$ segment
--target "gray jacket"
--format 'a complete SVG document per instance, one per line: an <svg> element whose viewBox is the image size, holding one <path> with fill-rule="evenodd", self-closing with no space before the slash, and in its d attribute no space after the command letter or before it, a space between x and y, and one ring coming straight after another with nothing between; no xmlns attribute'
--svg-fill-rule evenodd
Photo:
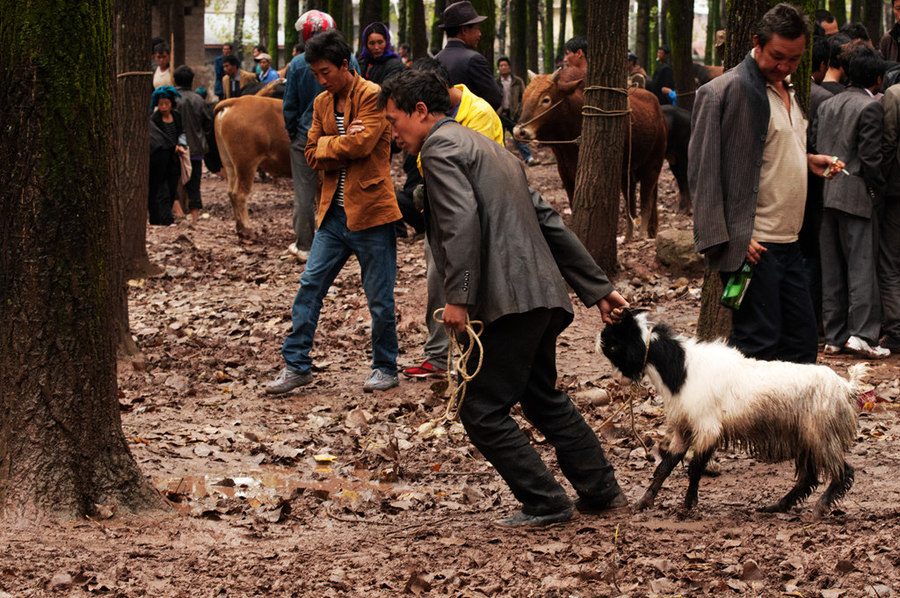
<svg viewBox="0 0 900 598"><path fill-rule="evenodd" d="M212 131L212 121L204 100L192 90L184 88L177 88L182 97L178 100L177 110L181 115L185 134L187 139L190 155L195 156L203 156L209 151L207 137Z"/></svg>
<svg viewBox="0 0 900 598"><path fill-rule="evenodd" d="M886 89L882 102L884 113L882 148L883 169L886 179L886 186L885 195L895 197L900 195L900 85L895 85Z"/></svg>
<svg viewBox="0 0 900 598"><path fill-rule="evenodd" d="M819 153L837 156L846 163L846 169L851 176L838 175L824 183L824 206L864 218L870 218L874 207L879 204L884 191L885 183L882 171L882 127L884 111L881 104L861 88L850 87L846 91L823 102L819 107L813 135L814 145Z"/></svg>
<svg viewBox="0 0 900 598"><path fill-rule="evenodd" d="M542 199L537 191L529 188L522 163L502 146L484 136L449 119L444 119L435 126L425 139L420 155L427 190L426 213L428 237L436 265L444 280L447 303L468 305L470 316L489 323L507 314L528 312L540 308L562 308L572 314L572 307L564 279L586 305L593 306L614 289L579 240L564 224L559 214Z"/></svg>
<svg viewBox="0 0 900 598"><path fill-rule="evenodd" d="M689 145L688 174L690 192L694 205L694 238L697 251L703 254L710 270L729 272L739 269L746 256L754 226L763 154L770 118L770 111L765 81L754 58L749 53L740 65L698 88L692 114L692 132ZM803 172L797 176L808 176Z"/></svg>

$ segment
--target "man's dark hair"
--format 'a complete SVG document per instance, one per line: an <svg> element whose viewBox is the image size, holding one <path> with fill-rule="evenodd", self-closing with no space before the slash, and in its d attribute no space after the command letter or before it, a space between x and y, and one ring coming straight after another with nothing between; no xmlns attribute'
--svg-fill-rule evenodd
<svg viewBox="0 0 900 598"><path fill-rule="evenodd" d="M444 64L433 58L424 57L415 60L411 66L413 70L435 74L445 82L445 88L450 86L449 79L449 73Z"/></svg>
<svg viewBox="0 0 900 598"><path fill-rule="evenodd" d="M151 46L151 52L155 52L155 47L159 44L164 42L165 40L161 37L153 37L151 40L150 48Z"/></svg>
<svg viewBox="0 0 900 598"><path fill-rule="evenodd" d="M340 68L346 60L349 68L349 63L351 56L350 48L342 34L333 28L315 35L306 42L305 47L305 59L309 65L322 60L326 60Z"/></svg>
<svg viewBox="0 0 900 598"><path fill-rule="evenodd" d="M378 100L379 109L384 109L389 99L393 101L397 109L409 114L414 112L416 104L420 102L424 103L430 113L436 113L447 114L450 110L451 104L446 82L433 72L428 72L411 68L402 71L384 81Z"/></svg>
<svg viewBox="0 0 900 598"><path fill-rule="evenodd" d="M257 50L261 53L267 53L267 49L266 45L262 44L257 44L255 47L256 51Z"/></svg>
<svg viewBox="0 0 900 598"><path fill-rule="evenodd" d="M817 24L824 22L831 23L835 21L835 18L831 12L827 10L823 9L817 9L814 14L814 19Z"/></svg>
<svg viewBox="0 0 900 598"><path fill-rule="evenodd" d="M870 88L879 83L877 79L885 74L886 63L877 51L869 45L864 45L855 49L849 61L848 73L851 86L862 88Z"/></svg>
<svg viewBox="0 0 900 598"><path fill-rule="evenodd" d="M809 33L811 28L808 16L795 6L785 3L780 3L765 13L757 25L754 34L760 47L763 47L776 35L789 40L794 40L802 36L809 38Z"/></svg>
<svg viewBox="0 0 900 598"><path fill-rule="evenodd" d="M851 42L850 37L840 32L826 39L828 51L828 64L829 68L846 68L847 65L841 62L841 56L843 49L843 47Z"/></svg>
<svg viewBox="0 0 900 598"><path fill-rule="evenodd" d="M818 38L813 41L812 48L812 56L811 71L817 71L824 62L827 69L829 58L829 52L827 43L824 38Z"/></svg>
<svg viewBox="0 0 900 598"><path fill-rule="evenodd" d="M293 51L299 54L299 53L303 53L303 52L305 48L305 44L303 41L299 41L293 45Z"/></svg>
<svg viewBox="0 0 900 598"><path fill-rule="evenodd" d="M231 64L238 67L240 66L240 62L235 55L231 54L230 55L223 57L223 64L228 63L226 64Z"/></svg>
<svg viewBox="0 0 900 598"><path fill-rule="evenodd" d="M505 56L502 56L497 59L497 63L498 67L501 62L506 62L507 64L511 64L509 57Z"/></svg>
<svg viewBox="0 0 900 598"><path fill-rule="evenodd" d="M232 42L226 42L222 44L223 50L226 45L229 49L229 50L233 51L234 50L234 46Z"/></svg>
<svg viewBox="0 0 900 598"><path fill-rule="evenodd" d="M586 56L588 51L586 36L576 36L566 41L565 46L565 50L571 53L577 53L578 50L581 50Z"/></svg>
<svg viewBox="0 0 900 598"><path fill-rule="evenodd" d="M448 27L443 30L448 38L455 37L457 37L462 28L460 27Z"/></svg>
<svg viewBox="0 0 900 598"><path fill-rule="evenodd" d="M871 41L871 39L867 29L863 24L858 22L854 23L849 22L839 29L839 31L848 35L853 40Z"/></svg>
<svg viewBox="0 0 900 598"><path fill-rule="evenodd" d="M411 47L409 43L407 42L401 42L398 46L398 48L408 50L406 51L411 51Z"/></svg>
<svg viewBox="0 0 900 598"><path fill-rule="evenodd" d="M176 86L184 88L191 88L193 83L194 73L190 67L186 65L182 65L174 70L173 76Z"/></svg>
<svg viewBox="0 0 900 598"><path fill-rule="evenodd" d="M169 44L164 41L154 44L153 51L154 54L165 53L170 53L170 48Z"/></svg>

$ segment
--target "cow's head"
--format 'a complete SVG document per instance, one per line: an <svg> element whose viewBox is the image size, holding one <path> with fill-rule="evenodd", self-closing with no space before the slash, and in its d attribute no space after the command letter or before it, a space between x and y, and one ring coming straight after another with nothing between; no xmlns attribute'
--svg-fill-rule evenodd
<svg viewBox="0 0 900 598"><path fill-rule="evenodd" d="M514 128L514 136L519 140L525 142L541 138L549 140L554 140L567 135L575 128L580 132L581 122L580 110L583 103L584 71L578 68L557 69L552 75L536 75L523 93L522 110L518 125Z"/></svg>

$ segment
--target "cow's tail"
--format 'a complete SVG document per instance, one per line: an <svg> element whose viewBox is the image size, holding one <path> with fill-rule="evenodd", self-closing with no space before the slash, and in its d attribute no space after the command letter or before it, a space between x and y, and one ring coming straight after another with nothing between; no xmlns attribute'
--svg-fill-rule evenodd
<svg viewBox="0 0 900 598"><path fill-rule="evenodd" d="M228 98L217 103L214 110L214 115L234 104L239 98Z"/></svg>

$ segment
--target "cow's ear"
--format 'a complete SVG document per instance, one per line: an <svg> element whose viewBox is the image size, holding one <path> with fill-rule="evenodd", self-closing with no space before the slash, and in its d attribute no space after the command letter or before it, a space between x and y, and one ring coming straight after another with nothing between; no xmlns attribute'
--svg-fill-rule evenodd
<svg viewBox="0 0 900 598"><path fill-rule="evenodd" d="M582 87L584 79L582 78L572 81L558 82L557 84L560 91L566 94L570 94L579 88Z"/></svg>

